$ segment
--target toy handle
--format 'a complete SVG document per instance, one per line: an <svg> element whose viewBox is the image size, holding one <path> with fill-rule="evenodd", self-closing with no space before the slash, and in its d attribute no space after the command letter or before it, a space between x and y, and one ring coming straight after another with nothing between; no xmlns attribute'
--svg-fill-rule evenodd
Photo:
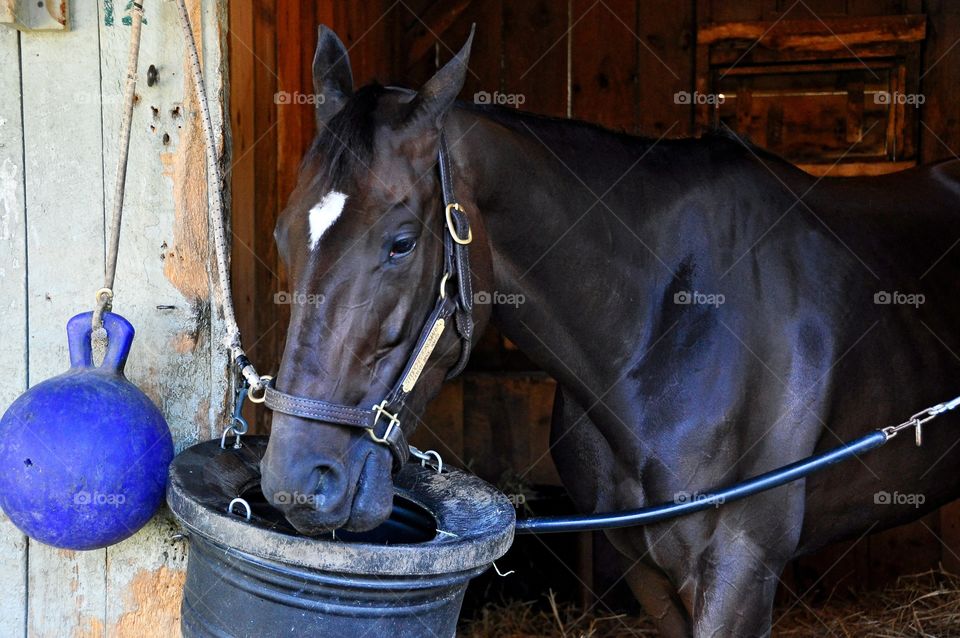
<svg viewBox="0 0 960 638"><path fill-rule="evenodd" d="M108 336L108 346L100 369L106 369L120 376L123 372L135 332L133 327L124 317L106 311L103 315L103 326ZM92 311L73 316L67 323L67 332L71 367L93 368L92 347L91 341L92 331Z"/></svg>

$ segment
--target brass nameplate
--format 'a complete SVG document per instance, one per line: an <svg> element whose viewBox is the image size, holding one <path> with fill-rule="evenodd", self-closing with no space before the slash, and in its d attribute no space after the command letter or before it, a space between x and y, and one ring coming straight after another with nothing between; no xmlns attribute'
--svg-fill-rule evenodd
<svg viewBox="0 0 960 638"><path fill-rule="evenodd" d="M437 320L431 329L422 347L418 353L408 373L402 383L402 389L405 393L409 393L413 388L438 342L441 335L445 327L445 320L441 318Z"/></svg>

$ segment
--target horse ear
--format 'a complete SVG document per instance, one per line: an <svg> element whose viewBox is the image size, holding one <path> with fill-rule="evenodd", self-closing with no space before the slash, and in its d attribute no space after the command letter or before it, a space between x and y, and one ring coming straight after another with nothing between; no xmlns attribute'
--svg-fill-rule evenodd
<svg viewBox="0 0 960 638"><path fill-rule="evenodd" d="M316 114L318 128L323 128L329 120L339 112L353 92L353 78L347 50L342 42L334 32L325 25L320 25L318 29L318 42L312 68L315 93L317 97Z"/></svg>
<svg viewBox="0 0 960 638"><path fill-rule="evenodd" d="M468 63L476 24L471 27L470 36L459 52L427 81L412 102L410 114L407 119L407 124L441 128L445 117L457 96L463 87L468 69Z"/></svg>

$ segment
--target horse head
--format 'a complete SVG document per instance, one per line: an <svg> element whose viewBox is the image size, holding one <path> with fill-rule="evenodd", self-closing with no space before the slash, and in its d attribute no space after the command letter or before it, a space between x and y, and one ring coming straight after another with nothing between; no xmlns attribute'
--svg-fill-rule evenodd
<svg viewBox="0 0 960 638"><path fill-rule="evenodd" d="M449 236L457 232L445 207L437 163L444 125L464 82L472 36L459 53L416 92L373 84L354 91L347 49L332 31L321 25L313 67L318 134L303 161L297 185L275 228L276 245L290 275L292 313L274 395L288 397L287 410L275 409L270 443L261 464L263 493L298 530L309 535L340 528L355 531L369 530L388 518L392 508L392 473L406 457L405 437L415 427L426 403L436 394L449 372L465 362L471 342L447 312L446 328L429 335L424 323L437 315L441 300L469 289L469 272L449 275ZM345 407L338 411L371 415L371 428L347 427L333 418L303 417L303 401L320 400ZM404 378L402 404L396 414L372 412L399 384L401 374ZM420 353L414 389L407 389L413 357ZM471 218L473 235L484 235L477 219ZM434 342L424 353L425 337ZM397 431L381 429L395 424Z"/></svg>

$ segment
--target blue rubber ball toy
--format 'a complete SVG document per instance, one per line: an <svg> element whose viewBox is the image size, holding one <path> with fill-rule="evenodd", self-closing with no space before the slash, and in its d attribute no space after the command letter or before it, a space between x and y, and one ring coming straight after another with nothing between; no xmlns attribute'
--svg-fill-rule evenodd
<svg viewBox="0 0 960 638"><path fill-rule="evenodd" d="M134 334L133 326L121 316L105 312L102 321L108 337L107 351L101 366L94 366L91 352L92 312L75 315L67 324L71 368L66 372L31 388L14 402L0 420L0 506L15 525L30 538L59 548L79 550L99 549L128 538L148 522L164 498L168 466L173 457L173 440L162 414L144 393L124 377L123 372Z"/></svg>

